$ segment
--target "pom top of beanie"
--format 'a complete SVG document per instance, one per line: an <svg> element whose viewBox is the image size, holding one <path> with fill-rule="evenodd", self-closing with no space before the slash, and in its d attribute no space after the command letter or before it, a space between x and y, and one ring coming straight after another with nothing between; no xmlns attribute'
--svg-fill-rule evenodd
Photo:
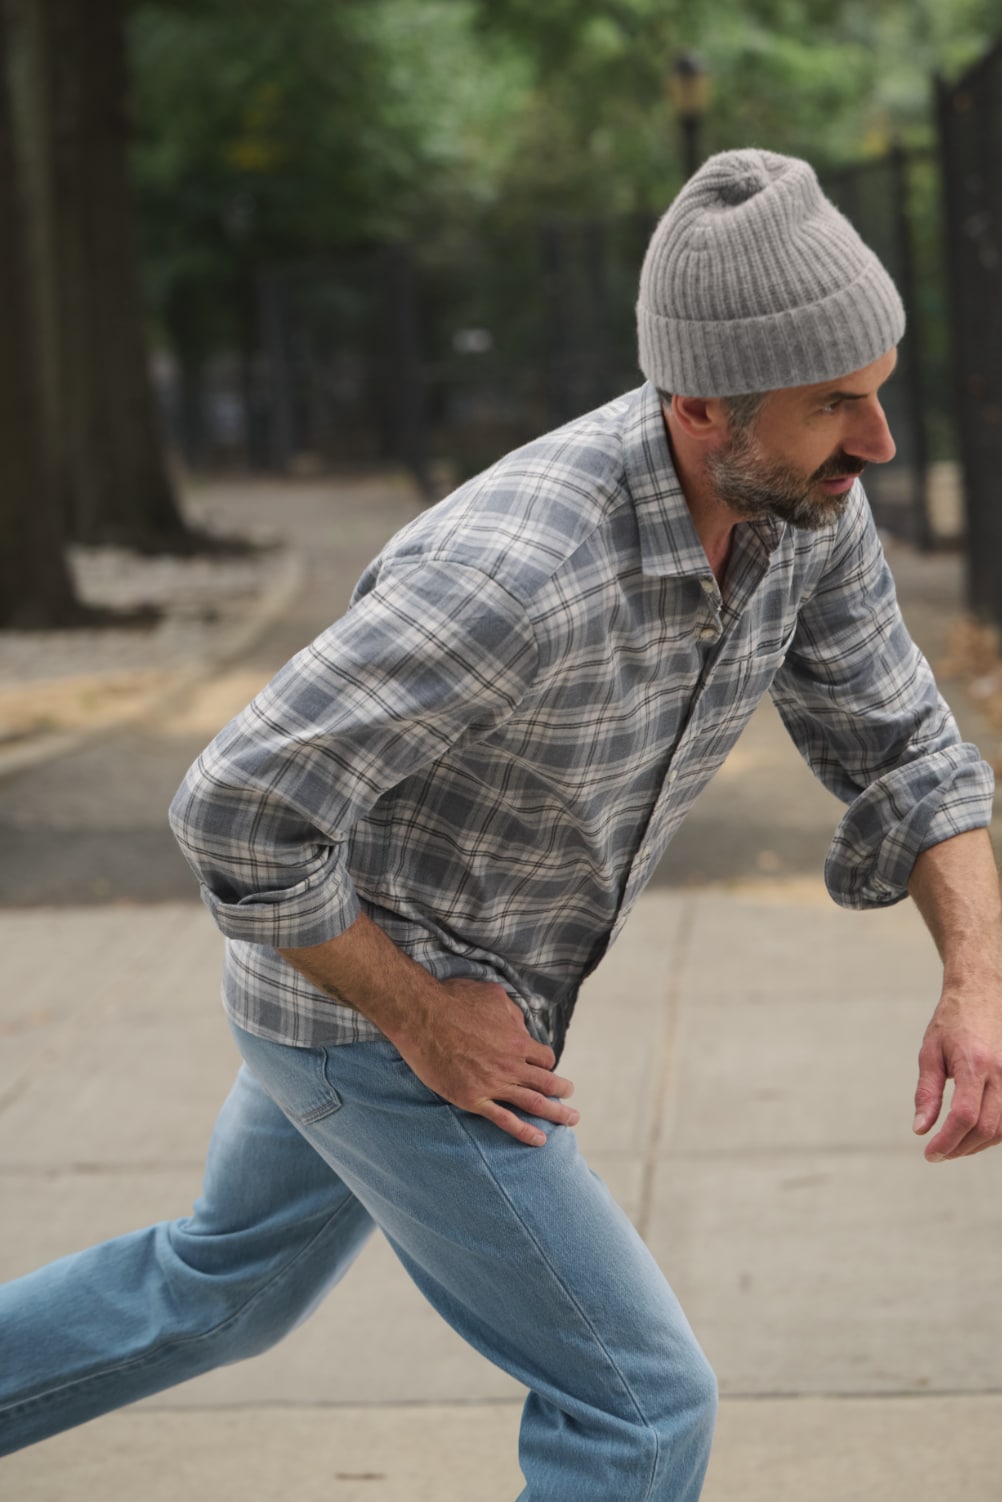
<svg viewBox="0 0 1002 1502"><path fill-rule="evenodd" d="M755 148L714 155L686 184L656 228L644 259L637 308L640 363L645 375L663 390L696 396L724 396L821 382L861 369L896 345L904 332L904 310L891 278L845 217L826 198L810 165L800 160Z"/></svg>

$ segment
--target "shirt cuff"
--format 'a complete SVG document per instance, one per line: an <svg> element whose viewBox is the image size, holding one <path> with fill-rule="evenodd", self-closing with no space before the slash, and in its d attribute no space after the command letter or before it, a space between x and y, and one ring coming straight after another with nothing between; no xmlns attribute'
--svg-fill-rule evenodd
<svg viewBox="0 0 1002 1502"><path fill-rule="evenodd" d="M258 891L234 902L222 901L205 883L201 884L201 896L222 933L229 938L274 948L294 948L318 945L343 932L353 924L360 914L360 903L349 874L339 858L334 856L298 884L272 891Z"/></svg>
<svg viewBox="0 0 1002 1502"><path fill-rule="evenodd" d="M990 825L995 776L975 746L957 743L897 768L874 781L850 805L837 828L825 865L826 887L836 903L845 908L864 909L893 905L908 895L908 882L917 856L924 850L953 836Z"/></svg>

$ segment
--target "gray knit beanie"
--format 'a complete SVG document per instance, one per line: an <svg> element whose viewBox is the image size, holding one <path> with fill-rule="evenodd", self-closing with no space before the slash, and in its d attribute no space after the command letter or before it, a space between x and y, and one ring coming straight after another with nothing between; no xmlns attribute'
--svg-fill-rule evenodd
<svg viewBox="0 0 1002 1502"><path fill-rule="evenodd" d="M892 279L846 219L825 196L807 162L754 148L713 155L685 185L655 229L642 269L637 308L640 365L646 377L665 392L704 397L736 395L828 381L864 367L897 345L904 333L905 313Z"/></svg>

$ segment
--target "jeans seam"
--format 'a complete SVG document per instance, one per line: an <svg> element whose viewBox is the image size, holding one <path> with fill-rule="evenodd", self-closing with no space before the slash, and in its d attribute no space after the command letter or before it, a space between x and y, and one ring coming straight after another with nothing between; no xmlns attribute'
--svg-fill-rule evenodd
<svg viewBox="0 0 1002 1502"><path fill-rule="evenodd" d="M333 1212L295 1257L276 1272L237 1309L217 1324L197 1335L176 1337L160 1347L154 1357L147 1353L119 1364L32 1395L0 1407L0 1414L15 1415L74 1390L83 1390L90 1384L146 1364L152 1368L165 1357L185 1347L193 1347L216 1336L225 1331L248 1312L263 1296L291 1272L337 1219L350 1209L355 1196Z"/></svg>
<svg viewBox="0 0 1002 1502"><path fill-rule="evenodd" d="M651 1434L654 1445L654 1458L645 1496L650 1499L660 1463L660 1441L656 1428L646 1418L631 1385L611 1352L565 1282L557 1273L547 1253L491 1167L480 1144L463 1119L463 1113L450 1103L446 1102L456 1124L473 1147L486 1171L505 1200L523 1232L532 1243L551 1276L564 1292L568 1300L617 1375L640 1421ZM527 1151L547 1151L544 1147L523 1149Z"/></svg>

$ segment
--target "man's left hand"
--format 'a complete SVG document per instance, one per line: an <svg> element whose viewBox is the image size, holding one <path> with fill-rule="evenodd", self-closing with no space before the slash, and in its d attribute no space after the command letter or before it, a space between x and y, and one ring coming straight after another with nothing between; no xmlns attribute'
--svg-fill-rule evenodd
<svg viewBox="0 0 1002 1502"><path fill-rule="evenodd" d="M977 997L946 989L927 1028L919 1056L920 1073L915 1098L916 1113L913 1130L920 1136L931 1130L940 1115L947 1079L954 1081L953 1097L944 1123L926 1147L924 1155L929 1163L969 1156L1002 1142L1002 997L994 992Z"/></svg>

